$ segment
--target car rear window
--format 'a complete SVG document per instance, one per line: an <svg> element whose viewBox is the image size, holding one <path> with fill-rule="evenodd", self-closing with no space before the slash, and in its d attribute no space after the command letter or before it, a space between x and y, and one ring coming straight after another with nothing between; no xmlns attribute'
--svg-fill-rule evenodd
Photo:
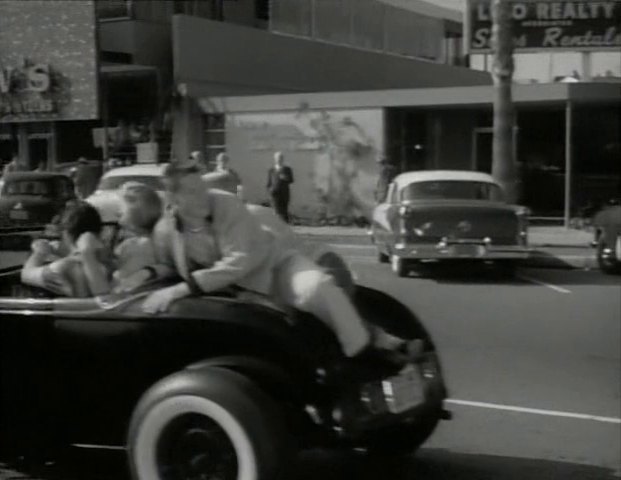
<svg viewBox="0 0 621 480"><path fill-rule="evenodd" d="M137 175L128 175L126 176L116 175L114 176L110 176L102 179L98 188L100 190L115 190L120 188L124 184L131 181L141 183L151 187L157 190L163 190L164 188L162 178L157 176Z"/></svg>
<svg viewBox="0 0 621 480"><path fill-rule="evenodd" d="M466 181L428 181L412 183L404 187L401 192L401 200L422 200L445 199L480 200L499 201L503 201L503 194L501 189L495 184L486 182Z"/></svg>
<svg viewBox="0 0 621 480"><path fill-rule="evenodd" d="M16 180L5 182L2 189L2 195L19 195L42 196L52 196L53 192L53 187L52 182L43 180Z"/></svg>

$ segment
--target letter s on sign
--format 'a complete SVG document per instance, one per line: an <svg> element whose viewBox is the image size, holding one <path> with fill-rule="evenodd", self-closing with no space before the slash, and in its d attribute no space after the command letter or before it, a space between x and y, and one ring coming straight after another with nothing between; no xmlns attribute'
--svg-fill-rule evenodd
<svg viewBox="0 0 621 480"><path fill-rule="evenodd" d="M48 90L50 86L49 66L44 64L37 64L29 68L28 75L28 90L36 92L44 92Z"/></svg>
<svg viewBox="0 0 621 480"><path fill-rule="evenodd" d="M490 28L480 28L473 33L471 48L480 49L489 48Z"/></svg>

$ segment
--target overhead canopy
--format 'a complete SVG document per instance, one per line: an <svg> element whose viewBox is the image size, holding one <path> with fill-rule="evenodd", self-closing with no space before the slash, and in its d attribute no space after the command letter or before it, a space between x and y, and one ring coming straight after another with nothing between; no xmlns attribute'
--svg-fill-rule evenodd
<svg viewBox="0 0 621 480"><path fill-rule="evenodd" d="M135 64L127 64L115 63L101 62L100 71L104 76L132 76L153 74L157 74L157 67Z"/></svg>

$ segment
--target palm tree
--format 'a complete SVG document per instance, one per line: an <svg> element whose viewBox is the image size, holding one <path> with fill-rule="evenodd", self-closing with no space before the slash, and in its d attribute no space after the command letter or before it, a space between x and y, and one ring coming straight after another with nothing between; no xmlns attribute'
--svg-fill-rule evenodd
<svg viewBox="0 0 621 480"><path fill-rule="evenodd" d="M514 156L513 134L515 119L514 108L512 98L512 82L514 69L513 54L514 45L512 31L511 2L504 0L492 0L492 39L493 61L492 73L494 85L494 109L492 175L505 189L509 201L515 202L517 197L517 177L516 160Z"/></svg>

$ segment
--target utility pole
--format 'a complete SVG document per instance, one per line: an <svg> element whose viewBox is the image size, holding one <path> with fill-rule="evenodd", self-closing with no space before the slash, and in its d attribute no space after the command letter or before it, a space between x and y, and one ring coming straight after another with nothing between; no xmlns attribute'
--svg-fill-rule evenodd
<svg viewBox="0 0 621 480"><path fill-rule="evenodd" d="M517 175L516 160L514 156L514 134L515 116L512 95L512 82L514 69L513 54L514 45L513 40L511 10L512 3L508 0L492 0L491 6L492 26L492 44L493 58L492 73L494 85L494 101L492 174L505 190L508 202L517 202Z"/></svg>

